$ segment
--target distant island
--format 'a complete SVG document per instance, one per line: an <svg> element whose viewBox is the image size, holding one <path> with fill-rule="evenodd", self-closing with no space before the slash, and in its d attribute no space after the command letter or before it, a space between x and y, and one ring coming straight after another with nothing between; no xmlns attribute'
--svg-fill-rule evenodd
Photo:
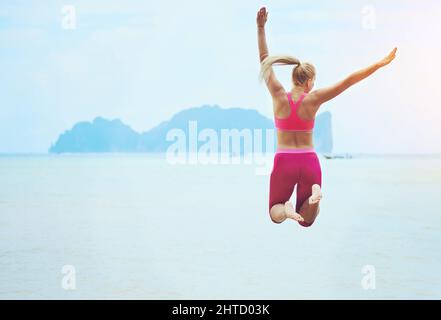
<svg viewBox="0 0 441 320"><path fill-rule="evenodd" d="M118 119L108 120L102 117L97 117L91 122L78 122L70 129L61 134L56 141L49 149L50 153L116 152L165 152L175 144L183 145L191 150L209 146L220 151L225 146L234 151L234 146L241 142L240 153L262 151L270 151L267 146L274 147L276 137L273 120L262 115L253 109L235 108L221 108L216 105L204 105L204 106L187 109L176 114L169 120L163 122L148 131L139 133ZM323 112L317 115L313 138L314 145L317 152L326 153L332 153L332 135L331 116L330 112Z"/></svg>

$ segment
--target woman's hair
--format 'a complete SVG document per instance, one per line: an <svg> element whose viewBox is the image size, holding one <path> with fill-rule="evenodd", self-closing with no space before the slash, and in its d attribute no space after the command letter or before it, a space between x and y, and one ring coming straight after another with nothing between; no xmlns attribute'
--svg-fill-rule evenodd
<svg viewBox="0 0 441 320"><path fill-rule="evenodd" d="M314 79L316 72L315 67L311 63L305 62L301 62L296 58L292 56L286 55L278 55L274 56L267 56L261 63L260 80L264 79L267 81L269 74L270 69L273 64L278 65L298 65L293 68L292 75L292 81L294 85L302 85L306 83L310 79Z"/></svg>

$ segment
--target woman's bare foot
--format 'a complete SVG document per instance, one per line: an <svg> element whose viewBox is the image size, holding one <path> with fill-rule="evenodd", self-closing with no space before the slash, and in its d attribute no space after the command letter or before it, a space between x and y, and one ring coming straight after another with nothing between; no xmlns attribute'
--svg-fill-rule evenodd
<svg viewBox="0 0 441 320"><path fill-rule="evenodd" d="M319 202L323 196L321 190L320 185L316 184L315 183L312 187L312 194L309 198L309 204L313 204Z"/></svg>
<svg viewBox="0 0 441 320"><path fill-rule="evenodd" d="M288 201L286 202L285 203L285 212L288 218L292 219L296 221L304 221L303 217L295 211L295 210L292 203Z"/></svg>

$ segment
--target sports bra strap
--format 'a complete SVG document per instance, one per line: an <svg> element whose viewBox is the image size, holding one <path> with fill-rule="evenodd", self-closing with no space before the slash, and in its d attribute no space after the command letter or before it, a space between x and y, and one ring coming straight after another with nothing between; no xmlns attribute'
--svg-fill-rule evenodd
<svg viewBox="0 0 441 320"><path fill-rule="evenodd" d="M288 99L291 110L290 116L286 118L280 119L275 116L275 124L276 128L280 130L293 131L311 131L314 127L315 120L304 120L299 117L297 113L298 106L301 104L304 98L308 94L304 91L295 103L292 99L292 95L290 91L288 91L287 94Z"/></svg>
<svg viewBox="0 0 441 320"><path fill-rule="evenodd" d="M303 92L297 101L298 102L294 102L293 98L292 100L292 96L291 92L288 92L288 99L290 103L290 105L295 107L300 104L306 95L306 92Z"/></svg>

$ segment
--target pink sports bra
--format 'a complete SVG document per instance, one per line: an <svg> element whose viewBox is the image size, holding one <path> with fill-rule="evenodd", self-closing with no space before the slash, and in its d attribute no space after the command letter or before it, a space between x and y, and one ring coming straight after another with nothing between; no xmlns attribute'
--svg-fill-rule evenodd
<svg viewBox="0 0 441 320"><path fill-rule="evenodd" d="M275 125L277 129L284 131L295 131L312 132L314 125L315 119L311 120L304 120L299 117L297 113L297 110L307 93L305 92L301 95L297 102L293 102L291 95L291 92L286 92L291 109L289 117L283 119L275 117Z"/></svg>

